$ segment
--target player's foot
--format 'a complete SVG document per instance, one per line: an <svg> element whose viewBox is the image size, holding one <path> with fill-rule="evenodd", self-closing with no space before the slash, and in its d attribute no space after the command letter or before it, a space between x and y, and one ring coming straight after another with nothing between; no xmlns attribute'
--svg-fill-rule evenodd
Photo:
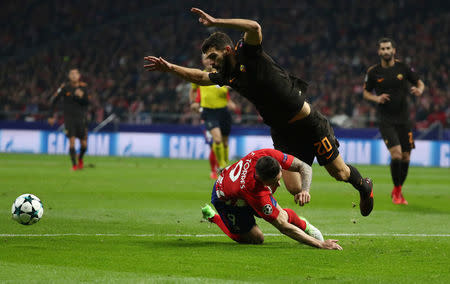
<svg viewBox="0 0 450 284"><path fill-rule="evenodd" d="M210 178L214 180L216 180L218 177L217 173L213 171L210 173Z"/></svg>
<svg viewBox="0 0 450 284"><path fill-rule="evenodd" d="M72 171L76 171L77 169L77 165L73 165L72 167Z"/></svg>
<svg viewBox="0 0 450 284"><path fill-rule="evenodd" d="M360 212L362 216L368 216L371 212L373 208L374 201L373 194L373 183L371 179L366 177L363 181L365 189L364 191L360 191Z"/></svg>
<svg viewBox="0 0 450 284"><path fill-rule="evenodd" d="M77 169L79 169L79 170L84 168L84 166L83 159L78 159L78 164Z"/></svg>
<svg viewBox="0 0 450 284"><path fill-rule="evenodd" d="M402 193L401 192L399 193L393 194L392 197L392 202L395 204L401 204L408 205L408 203L405 198L404 198Z"/></svg>
<svg viewBox="0 0 450 284"><path fill-rule="evenodd" d="M402 204L407 205L408 205L408 203L406 199L404 198L402 193L400 193L400 196Z"/></svg>
<svg viewBox="0 0 450 284"><path fill-rule="evenodd" d="M216 213L212 207L207 204L202 208L202 213L203 217L205 220L209 220L209 219L214 217L216 214Z"/></svg>
<svg viewBox="0 0 450 284"><path fill-rule="evenodd" d="M314 238L321 241L325 241L324 240L322 233L316 227L309 223L309 221L303 217L300 216L298 217L306 223L306 226L305 233Z"/></svg>

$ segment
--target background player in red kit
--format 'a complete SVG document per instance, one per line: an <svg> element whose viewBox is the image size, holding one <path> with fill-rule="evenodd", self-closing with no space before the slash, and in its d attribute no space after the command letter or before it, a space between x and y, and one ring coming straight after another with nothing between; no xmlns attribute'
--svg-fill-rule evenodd
<svg viewBox="0 0 450 284"><path fill-rule="evenodd" d="M308 192L311 183L312 171L310 166L291 155L285 154L277 150L269 149L263 149L252 152L232 165L223 170L213 187L211 203L215 206L219 214L215 214L214 210L207 205L202 210L204 217L219 226L224 233L237 242L242 243L261 244L264 239L263 233L256 224L254 216L260 217L273 225L282 233L295 240L317 248L343 250L333 239L324 241L321 232L304 219L300 217L291 209L283 209L278 203L273 195L279 186L282 175L282 169L300 173L302 186ZM302 205L308 201L309 196L298 193L294 198Z"/></svg>

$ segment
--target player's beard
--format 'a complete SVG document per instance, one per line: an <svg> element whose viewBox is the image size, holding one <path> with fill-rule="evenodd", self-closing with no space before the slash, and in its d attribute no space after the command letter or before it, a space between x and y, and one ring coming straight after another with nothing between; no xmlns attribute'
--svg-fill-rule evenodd
<svg viewBox="0 0 450 284"><path fill-rule="evenodd" d="M384 60L386 62L392 61L390 60L393 58L393 54L391 53L389 54L385 54L380 56L382 60Z"/></svg>
<svg viewBox="0 0 450 284"><path fill-rule="evenodd" d="M233 55L227 54L229 55L224 55L223 60L222 66L220 66L219 71L221 73L225 75L226 76L230 76L233 70L232 61L231 56Z"/></svg>

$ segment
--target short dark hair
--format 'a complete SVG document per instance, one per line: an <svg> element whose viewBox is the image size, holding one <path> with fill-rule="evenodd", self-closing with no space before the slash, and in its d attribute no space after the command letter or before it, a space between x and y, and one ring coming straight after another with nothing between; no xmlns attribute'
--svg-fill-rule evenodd
<svg viewBox="0 0 450 284"><path fill-rule="evenodd" d="M377 47L379 48L381 44L381 43L385 43L390 42L393 48L397 47L396 46L395 42L392 39L387 37L382 37L384 38L379 39L377 43Z"/></svg>
<svg viewBox="0 0 450 284"><path fill-rule="evenodd" d="M280 170L280 165L278 161L272 157L270 156L265 156L260 158L259 158L255 166L256 173L260 178L261 180L266 181L274 179L279 173L281 169Z"/></svg>
<svg viewBox="0 0 450 284"><path fill-rule="evenodd" d="M218 50L220 50L224 49L228 45L232 47L234 46L233 42L230 37L226 34L222 32L215 32L209 36L203 43L201 48L202 52L202 53L206 53L209 49L214 48Z"/></svg>

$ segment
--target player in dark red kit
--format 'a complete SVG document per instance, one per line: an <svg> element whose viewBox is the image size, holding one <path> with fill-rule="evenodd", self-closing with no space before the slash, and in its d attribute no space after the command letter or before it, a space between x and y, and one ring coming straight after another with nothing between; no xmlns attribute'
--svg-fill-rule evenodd
<svg viewBox="0 0 450 284"><path fill-rule="evenodd" d="M190 10L200 16L199 20L202 25L232 28L244 31L244 35L234 48L231 39L224 33L216 32L203 42L202 51L213 63L213 67L219 72L208 73L198 69L188 68L170 63L160 57L150 56L144 57L149 63L143 66L149 71L157 71L173 73L186 80L202 85L228 85L245 97L254 104L266 124L270 126L274 148L294 156L310 165L316 156L320 165L324 166L332 177L338 180L351 183L360 193L360 211L363 216L369 215L373 208L373 188L372 181L367 178L363 179L356 168L345 163L339 153L338 148L339 144L327 119L317 111L312 109L309 104L305 101L304 94L307 88L307 83L289 74L276 63L262 48L262 34L260 25L254 21L243 19L217 19L196 8ZM291 193L304 195L310 197L309 193L301 189L299 174L283 170L283 179L287 188Z"/></svg>
<svg viewBox="0 0 450 284"><path fill-rule="evenodd" d="M205 218L218 225L225 234L238 243L262 244L265 239L260 228L256 225L254 216L262 218L277 228L280 232L297 241L317 248L341 250L336 240L324 240L320 231L303 218L298 216L292 209L283 209L273 196L279 186L283 170L297 173L301 176L302 188L309 191L312 175L312 170L310 166L294 157L273 149L263 149L252 152L237 162L222 171L213 188L211 201L220 214L215 214L214 210L207 205L201 210ZM307 200L297 200L302 204Z"/></svg>
<svg viewBox="0 0 450 284"><path fill-rule="evenodd" d="M83 160L84 155L87 149L87 110L89 101L86 83L80 81L81 74L77 68L69 69L69 83L63 83L51 99L52 104L54 108L58 100L62 98L63 100L63 108L65 132L69 140L69 153L72 164L72 169L75 170L83 169L84 165ZM75 140L77 137L80 141L80 150L77 163L75 147ZM54 124L54 119L53 117L48 120L50 124Z"/></svg>
<svg viewBox="0 0 450 284"><path fill-rule="evenodd" d="M421 96L424 90L424 84L413 69L405 63L395 60L396 49L393 40L388 38L383 38L378 41L378 54L380 57L380 63L370 67L367 72L365 79L364 90L364 98L378 104L377 112L379 123L379 128L383 139L390 153L391 157L390 169L394 187L392 191L392 200L394 204L408 204L402 193L402 186L407 176L409 166L411 149L415 148L412 130L412 125L409 116L407 97L410 93L416 96ZM409 90L408 83L413 84ZM375 89L376 95L371 93Z"/></svg>

